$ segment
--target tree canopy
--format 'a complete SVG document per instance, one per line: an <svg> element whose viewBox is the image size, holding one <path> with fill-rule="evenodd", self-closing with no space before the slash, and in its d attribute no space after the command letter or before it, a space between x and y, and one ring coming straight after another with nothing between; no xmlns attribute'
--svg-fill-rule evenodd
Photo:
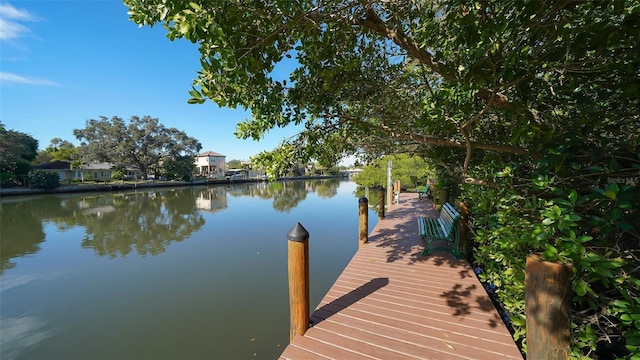
<svg viewBox="0 0 640 360"><path fill-rule="evenodd" d="M271 127L305 123L305 129L292 142L300 158L330 158L364 150L368 154L384 153L389 144L424 151L438 145L462 149L463 156L483 149L538 157L552 144L577 135L598 146L604 138L625 139L631 148L638 143L637 112L639 86L637 41L638 4L633 2L509 1L498 4L479 2L472 4L462 1L388 2L330 1L272 1L266 2L238 1L204 2L125 0L133 21L139 24L164 24L170 39L185 38L199 45L202 67L190 93L197 104L209 98L221 106L249 108L253 119L238 124L238 137L259 139ZM288 57L295 57L299 66L291 73L289 82L276 80L270 75L276 64Z"/></svg>
<svg viewBox="0 0 640 360"><path fill-rule="evenodd" d="M190 91L191 103L203 103L207 98L221 106L250 108L251 118L237 124L238 137L259 139L270 129L296 123L304 129L274 151L261 153L255 160L275 165L262 167L275 174L289 168L281 163L314 159L325 165L352 153L369 160L396 153L418 154L439 165L438 177L448 177L448 182L462 184L460 192L475 203L475 260L484 265L483 279L499 289L497 294L510 317L516 340L524 336L524 258L528 252L541 252L547 260L574 263L573 355L591 357L596 348L602 354L640 354L640 296L638 231L640 199L640 53L640 3L636 1L510 0L500 1L317 1L303 0L239 1L123 0L130 10L130 19L141 25L163 24L169 39L185 38L199 45L201 67ZM286 82L272 72L279 63L296 63ZM619 341L622 352L613 351Z"/></svg>
<svg viewBox="0 0 640 360"><path fill-rule="evenodd" d="M167 128L159 122L158 118L132 116L127 123L119 117L115 116L110 119L102 116L99 120L91 119L86 121L86 128L73 130L74 136L81 141L79 152L86 161L99 161L138 166L144 177L148 176L148 171L151 166L158 167L160 160L176 159L182 156L189 156L192 160L202 148L198 140L175 128Z"/></svg>
<svg viewBox="0 0 640 360"><path fill-rule="evenodd" d="M70 161L75 159L77 156L77 149L74 144L67 140L64 140L60 138L54 138L50 140L50 145L44 151L51 156L51 161L64 160Z"/></svg>
<svg viewBox="0 0 640 360"><path fill-rule="evenodd" d="M435 179L435 170L433 166L420 157L415 155L399 154L386 156L373 162L362 169L362 172L354 176L354 180L361 186L370 187L385 187L387 184L387 170L388 162L392 161L392 177L391 181L399 180L403 189L415 189L420 186L424 187L428 185L428 179Z"/></svg>
<svg viewBox="0 0 640 360"><path fill-rule="evenodd" d="M0 121L0 181L3 186L11 185L28 173L31 167L31 162L36 158L38 145L38 141L28 134L12 130L7 130Z"/></svg>

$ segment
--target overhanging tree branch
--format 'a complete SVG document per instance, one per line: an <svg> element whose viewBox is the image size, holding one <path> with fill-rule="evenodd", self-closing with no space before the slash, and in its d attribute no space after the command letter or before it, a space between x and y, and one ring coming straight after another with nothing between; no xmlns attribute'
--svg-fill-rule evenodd
<svg viewBox="0 0 640 360"><path fill-rule="evenodd" d="M468 176L468 169L473 147L468 129L468 127L477 121L482 115L488 111L492 104L495 97L495 91L493 91L491 97L483 109L472 117L462 125L461 124L460 129L465 139L466 147L466 154L464 162L463 171L463 176Z"/></svg>
<svg viewBox="0 0 640 360"><path fill-rule="evenodd" d="M385 38L389 39L402 48L409 54L438 74L447 80L454 81L458 80L455 74L440 63L435 61L432 55L426 50L421 48L419 44L401 31L390 28L378 15L373 9L368 9L364 19L358 19L353 21L354 25L358 25L374 31ZM513 103L508 97L503 94L487 89L482 88L477 90L476 96L487 101L494 96L493 106L503 109L518 107L523 107Z"/></svg>
<svg viewBox="0 0 640 360"><path fill-rule="evenodd" d="M466 142L455 141L421 135L402 132L395 130L384 124L374 124L355 118L348 118L347 120L369 128L385 132L391 137L401 139L407 139L419 143L437 146L464 148L468 146ZM528 150L520 147L516 147L508 145L469 142L471 148L485 150L529 156L530 154Z"/></svg>

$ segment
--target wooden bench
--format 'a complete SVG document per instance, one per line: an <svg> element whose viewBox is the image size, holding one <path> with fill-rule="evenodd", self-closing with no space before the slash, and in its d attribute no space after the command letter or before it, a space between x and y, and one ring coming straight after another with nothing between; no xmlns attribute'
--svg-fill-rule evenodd
<svg viewBox="0 0 640 360"><path fill-rule="evenodd" d="M432 199L431 188L429 184L426 184L424 189L418 189L417 191L419 200L425 197L428 199Z"/></svg>
<svg viewBox="0 0 640 360"><path fill-rule="evenodd" d="M422 254L427 255L435 251L443 251L448 252L454 255L456 259L461 259L461 254L459 248L459 230L458 226L461 216L450 203L445 203L442 207L438 218L418 217L418 225L419 235L425 243L425 249Z"/></svg>

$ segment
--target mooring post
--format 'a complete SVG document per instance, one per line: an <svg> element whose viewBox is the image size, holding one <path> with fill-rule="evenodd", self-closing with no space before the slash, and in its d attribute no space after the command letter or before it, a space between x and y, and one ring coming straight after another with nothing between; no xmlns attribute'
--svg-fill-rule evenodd
<svg viewBox="0 0 640 360"><path fill-rule="evenodd" d="M459 223L459 228L460 244L461 250L465 259L470 263L472 263L472 245L470 241L469 233L468 218L469 210L469 206L467 202L463 200L458 202L458 209L461 216Z"/></svg>
<svg viewBox="0 0 640 360"><path fill-rule="evenodd" d="M442 205L447 202L449 201L449 193L448 189L444 188L442 189L440 189L439 194L440 192L439 200L439 204Z"/></svg>
<svg viewBox="0 0 640 360"><path fill-rule="evenodd" d="M365 197L361 197L358 202L359 204L359 247L368 242L368 199Z"/></svg>
<svg viewBox="0 0 640 360"><path fill-rule="evenodd" d="M394 187L393 183L390 183L390 185L388 188L387 194L388 198L388 207L390 210L393 203L393 193Z"/></svg>
<svg viewBox="0 0 640 360"><path fill-rule="evenodd" d="M310 314L309 303L310 305L309 292L309 254L308 247L309 233L299 222L287 233L288 245L288 267L289 289L290 313L290 341L297 335L303 335L309 327Z"/></svg>
<svg viewBox="0 0 640 360"><path fill-rule="evenodd" d="M529 254L526 259L525 280L525 302L526 324L527 359L536 359L563 360L570 358L570 318L572 265L555 262L544 261L539 254Z"/></svg>
<svg viewBox="0 0 640 360"><path fill-rule="evenodd" d="M378 193L378 208L379 206L378 213L379 219L384 219L385 217L385 191L384 187L380 187Z"/></svg>

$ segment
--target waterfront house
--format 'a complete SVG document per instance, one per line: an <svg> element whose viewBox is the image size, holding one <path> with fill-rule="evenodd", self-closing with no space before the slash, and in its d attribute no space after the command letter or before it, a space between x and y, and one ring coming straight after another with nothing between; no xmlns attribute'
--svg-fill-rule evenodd
<svg viewBox="0 0 640 360"><path fill-rule="evenodd" d="M74 179L74 174L71 170L71 162L62 160L53 161L48 163L37 165L32 167L32 169L45 171L57 173L61 181L72 179Z"/></svg>
<svg viewBox="0 0 640 360"><path fill-rule="evenodd" d="M220 178L224 177L226 170L226 156L212 151L207 151L197 155L194 162L197 168L197 174L203 176L215 178Z"/></svg>
<svg viewBox="0 0 640 360"><path fill-rule="evenodd" d="M61 182L71 180L85 180L108 181L112 179L112 173L116 164L104 162L100 163L95 163L83 164L77 169L71 170L71 162L62 160L34 166L33 169L54 172L58 174ZM127 165L123 167L124 174L126 179L136 180L141 178L141 171L136 167Z"/></svg>
<svg viewBox="0 0 640 360"><path fill-rule="evenodd" d="M76 179L83 178L86 180L88 178L98 181L108 181L112 179L112 173L117 165L112 163L104 162L100 163L94 163L82 164L81 169L78 170L82 172L81 177L76 175ZM141 171L137 167L126 165L122 169L124 173L125 179L132 180L136 180L141 179L142 175Z"/></svg>

